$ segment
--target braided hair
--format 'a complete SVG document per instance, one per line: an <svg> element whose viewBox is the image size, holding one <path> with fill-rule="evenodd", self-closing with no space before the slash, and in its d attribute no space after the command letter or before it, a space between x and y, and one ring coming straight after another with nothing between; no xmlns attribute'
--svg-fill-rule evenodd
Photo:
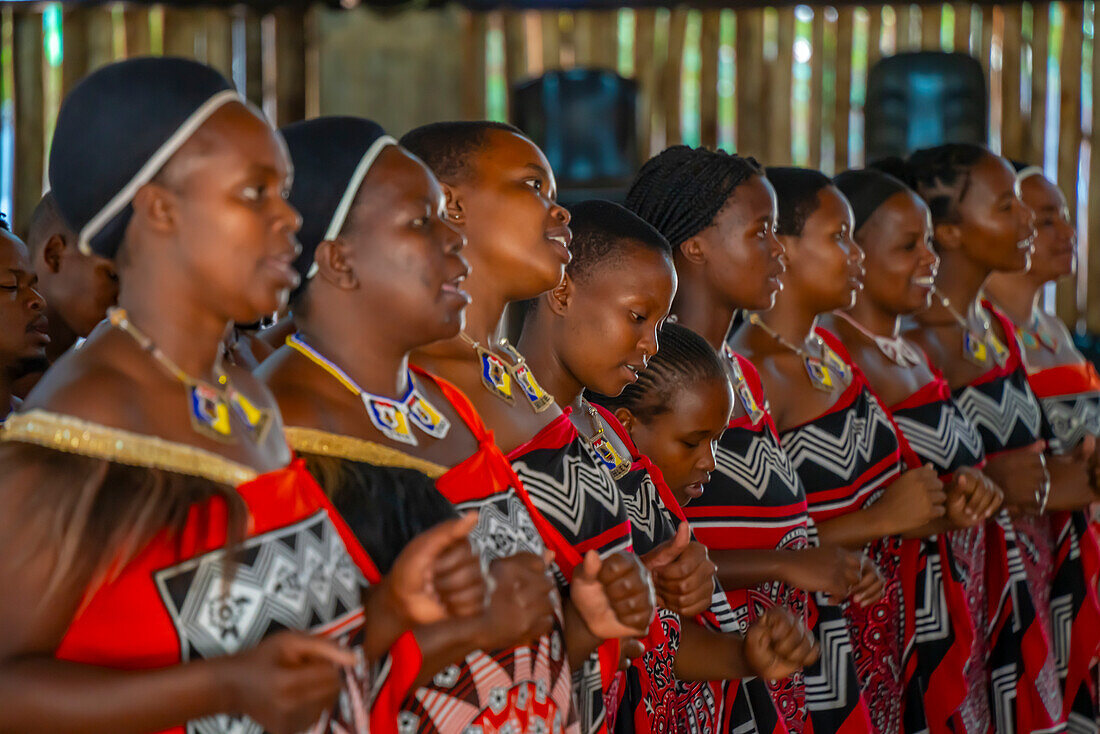
<svg viewBox="0 0 1100 734"><path fill-rule="evenodd" d="M613 397L590 393L585 394L589 399L613 412L619 408L626 408L639 420L646 421L671 410L673 397L676 391L686 389L708 380L728 380L726 369L720 356L702 336L683 326L670 322L665 324L659 333L659 348L635 382L629 385L617 396Z"/></svg>
<svg viewBox="0 0 1100 734"><path fill-rule="evenodd" d="M767 177L775 189L777 201L777 218L776 235L801 236L806 221L817 209L820 203L819 194L821 190L832 184L832 180L818 170L794 167L767 167Z"/></svg>
<svg viewBox="0 0 1100 734"><path fill-rule="evenodd" d="M890 158L871 164L872 168L892 175L900 179L921 196L929 206L934 223L956 223L959 218L958 207L968 192L973 168L986 157L994 154L982 146L969 143L952 143L915 151L904 161L898 158Z"/></svg>
<svg viewBox="0 0 1100 734"><path fill-rule="evenodd" d="M761 165L754 159L712 150L679 145L668 148L645 163L635 178L626 196L626 206L661 232L673 247L677 247L690 238L709 227L737 187L753 176L763 172Z"/></svg>

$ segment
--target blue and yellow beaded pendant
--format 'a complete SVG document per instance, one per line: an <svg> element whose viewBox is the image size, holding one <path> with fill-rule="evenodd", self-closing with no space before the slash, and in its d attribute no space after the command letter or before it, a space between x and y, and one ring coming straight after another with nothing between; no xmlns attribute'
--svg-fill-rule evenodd
<svg viewBox="0 0 1100 734"><path fill-rule="evenodd" d="M411 445L417 445L417 441L411 430L408 414L405 405L396 401L380 397L362 390L360 395L372 423L383 435L394 441Z"/></svg>
<svg viewBox="0 0 1100 734"><path fill-rule="evenodd" d="M426 399L421 395L410 372L407 377L409 389L404 401L409 421L423 432L435 439L444 439L448 433L450 426L449 420L444 416Z"/></svg>
<svg viewBox="0 0 1100 734"><path fill-rule="evenodd" d="M632 462L628 461L621 456L610 441L605 436L605 429L597 411L590 403L582 399L582 404L588 412L595 431L594 436L585 439L601 463L616 481L623 478L629 473Z"/></svg>
<svg viewBox="0 0 1100 734"><path fill-rule="evenodd" d="M209 385L191 381L188 385L190 416L192 427L195 432L221 442L232 442L232 428L229 417L230 409L222 393Z"/></svg>
<svg viewBox="0 0 1100 734"><path fill-rule="evenodd" d="M497 356L480 345L476 343L475 348L479 362L482 384L497 397L511 405L515 403L512 388L512 375L507 364Z"/></svg>
<svg viewBox="0 0 1100 734"><path fill-rule="evenodd" d="M763 419L765 412L757 401L748 384L743 371L737 358L729 346L725 344L724 353L728 362L735 394L736 394L745 412L749 416L751 424L755 426Z"/></svg>
<svg viewBox="0 0 1100 734"><path fill-rule="evenodd" d="M537 381L527 365L525 359L510 343L507 339L501 338L499 342L500 346L510 357L515 362L509 369L515 381L537 414L546 410L554 401L553 397L546 392Z"/></svg>

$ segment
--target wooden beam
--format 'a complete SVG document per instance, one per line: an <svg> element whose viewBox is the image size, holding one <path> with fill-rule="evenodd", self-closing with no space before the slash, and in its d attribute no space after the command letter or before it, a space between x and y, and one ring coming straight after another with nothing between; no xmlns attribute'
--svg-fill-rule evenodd
<svg viewBox="0 0 1100 734"><path fill-rule="evenodd" d="M199 9L187 9L171 6L164 8L164 55L185 57L205 61L205 22L204 11Z"/></svg>
<svg viewBox="0 0 1100 734"><path fill-rule="evenodd" d="M713 148L717 146L719 105L718 92L720 41L721 11L715 7L702 11L700 49L701 62L700 79L700 141L703 146Z"/></svg>
<svg viewBox="0 0 1100 734"><path fill-rule="evenodd" d="M768 117L771 122L767 130L767 161L769 165L785 165L791 163L792 153L792 125L793 47L795 36L795 16L793 7L778 8L777 47L777 57L768 70Z"/></svg>
<svg viewBox="0 0 1100 734"><path fill-rule="evenodd" d="M822 139L822 128L824 97L825 43L825 7L818 6L813 10L812 33L811 80L810 97L809 148L809 167L816 168L821 165Z"/></svg>
<svg viewBox="0 0 1100 734"><path fill-rule="evenodd" d="M921 6L921 50L942 51L942 27L943 5L934 3Z"/></svg>
<svg viewBox="0 0 1100 734"><path fill-rule="evenodd" d="M263 49L261 20L257 12L250 8L245 10L245 54L246 76L246 94L249 101L258 106L263 106Z"/></svg>
<svg viewBox="0 0 1100 734"><path fill-rule="evenodd" d="M94 6L63 6L62 26L63 31L62 94L67 95L74 85L88 73L88 20L90 14L99 11Z"/></svg>
<svg viewBox="0 0 1100 734"><path fill-rule="evenodd" d="M840 172L849 168L849 117L851 109L852 68L854 9L848 5L838 9L836 59L835 63L836 75L833 123L835 162L835 172Z"/></svg>
<svg viewBox="0 0 1100 734"><path fill-rule="evenodd" d="M913 48L912 37L912 6L907 3L895 6L896 22L896 52L899 53L909 51Z"/></svg>
<svg viewBox="0 0 1100 734"><path fill-rule="evenodd" d="M114 35L114 25L110 7L103 5L89 7L86 30L87 56L86 73L89 73L115 60Z"/></svg>
<svg viewBox="0 0 1100 734"><path fill-rule="evenodd" d="M557 10L540 12L541 20L543 67L545 71L561 69L561 34L559 22L559 14Z"/></svg>
<svg viewBox="0 0 1100 734"><path fill-rule="evenodd" d="M970 3L956 2L954 5L954 52L970 54L971 16L971 11L972 7Z"/></svg>
<svg viewBox="0 0 1100 734"><path fill-rule="evenodd" d="M126 55L128 57L147 55L151 52L151 31L148 7L140 6L126 6L123 12L123 19L125 31Z"/></svg>
<svg viewBox="0 0 1100 734"><path fill-rule="evenodd" d="M1092 81L1091 91L1093 100L1091 128L1092 132L1088 192L1086 200L1088 204L1087 273L1089 287L1086 292L1087 298L1087 326L1090 333L1100 332L1100 275L1100 105L1095 102L1100 99L1100 52L1100 45L1096 45L1094 40L1091 75Z"/></svg>
<svg viewBox="0 0 1100 734"><path fill-rule="evenodd" d="M978 59L982 66L985 72L988 88L992 94L992 83L991 62L993 27L993 7L988 5L983 5L981 8L982 15L981 28L981 40L978 50Z"/></svg>
<svg viewBox="0 0 1100 734"><path fill-rule="evenodd" d="M1027 148L1027 130L1022 108L1021 91L1021 56L1023 45L1022 20L1022 8L1017 5L1005 5L1003 9L1004 31L1001 52L1002 58L1001 81L1002 129L1002 154L1011 159L1019 159L1026 156Z"/></svg>
<svg viewBox="0 0 1100 734"><path fill-rule="evenodd" d="M1031 42L1032 54L1031 97L1031 110L1029 122L1028 161L1036 165L1043 165L1045 158L1045 144L1048 80L1049 69L1048 65L1050 26L1050 2L1041 2L1033 5L1033 29ZM1094 140L1100 140L1100 135L1094 132ZM1100 132L1097 128L1093 127L1094 131Z"/></svg>
<svg viewBox="0 0 1100 734"><path fill-rule="evenodd" d="M662 83L662 104L665 116L666 146L682 143L681 115L683 62L686 31L687 9L681 7L671 10L669 21L668 57L663 69L664 75Z"/></svg>
<svg viewBox="0 0 1100 734"><path fill-rule="evenodd" d="M657 82L658 63L655 57L656 10L652 8L639 8L635 10L634 67L635 76L640 89L638 129L640 150L640 160L647 160L652 153L654 119L656 112L656 101L658 97Z"/></svg>
<svg viewBox="0 0 1100 734"><path fill-rule="evenodd" d="M526 26L522 10L503 10L505 55L505 71L506 89L510 96L514 85L525 78L527 74Z"/></svg>
<svg viewBox="0 0 1100 734"><path fill-rule="evenodd" d="M866 7L869 16L868 27L867 67L869 71L881 57L882 33L883 29L882 16L883 6L875 5Z"/></svg>
<svg viewBox="0 0 1100 734"><path fill-rule="evenodd" d="M206 63L219 71L228 79L232 79L233 53L231 19L228 11L221 9L209 9L204 12L204 26L206 53Z"/></svg>
<svg viewBox="0 0 1100 734"><path fill-rule="evenodd" d="M488 21L485 12L464 10L463 55L463 65L464 71L462 82L464 89L463 93L464 117L473 120L486 119L486 36L488 29Z"/></svg>
<svg viewBox="0 0 1100 734"><path fill-rule="evenodd" d="M17 235L25 238L31 213L41 198L43 189L45 138L44 103L44 63L41 13L31 7L15 8L13 15L13 39L14 113L15 145L12 226Z"/></svg>
<svg viewBox="0 0 1100 734"><path fill-rule="evenodd" d="M1083 6L1078 3L1063 3L1064 35L1062 44L1059 147L1058 164L1058 184L1067 199L1072 223L1076 223L1078 171L1082 133L1082 112L1081 89L1083 30ZM1064 281L1059 284L1057 295L1058 314L1068 324L1072 325L1077 321L1078 283L1071 281Z"/></svg>
<svg viewBox="0 0 1100 734"><path fill-rule="evenodd" d="M596 12L594 32L594 40L593 63L600 68L616 71L618 67L619 41L618 31L619 15L619 10L601 10Z"/></svg>
<svg viewBox="0 0 1100 734"><path fill-rule="evenodd" d="M739 154L764 158L766 153L765 106L765 83L763 42L764 26L763 10L757 7L736 10L736 120L736 147Z"/></svg>

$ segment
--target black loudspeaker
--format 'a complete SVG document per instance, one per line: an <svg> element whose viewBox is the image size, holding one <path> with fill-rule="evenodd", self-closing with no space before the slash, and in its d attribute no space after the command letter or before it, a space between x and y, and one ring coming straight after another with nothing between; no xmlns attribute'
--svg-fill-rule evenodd
<svg viewBox="0 0 1100 734"><path fill-rule="evenodd" d="M565 71L551 71L539 77L519 84L512 90L511 113L512 122L535 142L545 152L558 180L560 200L566 205L590 198L605 198L621 202L638 165L637 110L638 87L636 83L609 70L577 68Z"/></svg>
<svg viewBox="0 0 1100 734"><path fill-rule="evenodd" d="M869 71L865 112L866 160L872 161L889 156L904 156L914 150L946 143L965 143L987 144L988 118L988 98L984 73L979 62L968 54L937 52L902 53L881 60Z"/></svg>

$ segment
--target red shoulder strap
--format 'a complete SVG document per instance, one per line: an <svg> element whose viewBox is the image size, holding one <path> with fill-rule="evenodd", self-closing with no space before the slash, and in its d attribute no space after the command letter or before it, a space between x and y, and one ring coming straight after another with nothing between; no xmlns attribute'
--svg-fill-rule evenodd
<svg viewBox="0 0 1100 734"><path fill-rule="evenodd" d="M487 435L488 431L473 403L457 386L443 378L410 363L410 368L417 376L430 381L437 386L451 405L479 442Z"/></svg>
<svg viewBox="0 0 1100 734"><path fill-rule="evenodd" d="M988 300L982 298L981 305L987 310L998 320L1005 335L1006 345L1010 352L1010 360L1005 369L1010 372L1023 364L1022 349L1017 335L1015 323L1005 314L997 308Z"/></svg>

